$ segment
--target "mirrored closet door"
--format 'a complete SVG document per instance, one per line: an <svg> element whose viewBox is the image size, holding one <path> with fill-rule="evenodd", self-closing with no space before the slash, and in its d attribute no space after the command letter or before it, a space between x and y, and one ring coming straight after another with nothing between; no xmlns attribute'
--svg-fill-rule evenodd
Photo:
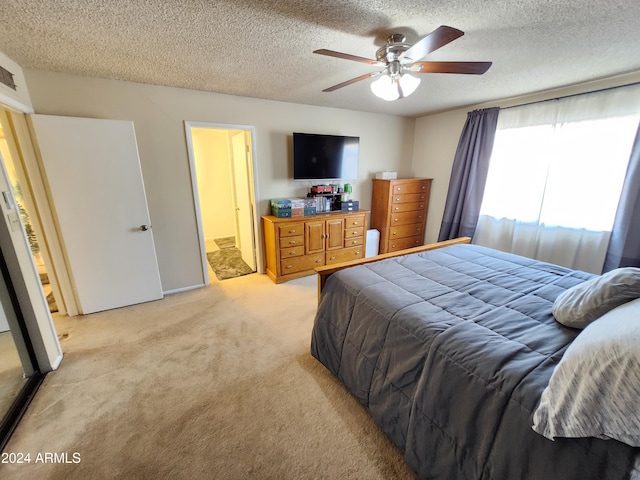
<svg viewBox="0 0 640 480"><path fill-rule="evenodd" d="M9 262L15 262L15 252L2 250L11 247L11 243L4 240L0 246L0 450L3 448L18 422L30 399L44 377L38 372L36 356L31 343L10 272ZM16 234L22 230L30 247L34 262L34 266L38 267L39 245L29 218L28 207L14 163L20 159L12 133L7 110L0 108L0 210L2 214L0 221L7 225L8 229ZM46 278L46 272L40 274L41 281Z"/></svg>
<svg viewBox="0 0 640 480"><path fill-rule="evenodd" d="M0 258L0 312L0 418L8 413L30 378L34 375L35 371L30 353L23 336L23 324L15 294L12 287L4 257Z"/></svg>

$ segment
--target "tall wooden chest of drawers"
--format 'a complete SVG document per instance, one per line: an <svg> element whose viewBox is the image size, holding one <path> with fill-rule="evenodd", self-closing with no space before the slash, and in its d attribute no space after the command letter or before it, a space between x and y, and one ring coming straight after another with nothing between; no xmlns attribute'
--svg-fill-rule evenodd
<svg viewBox="0 0 640 480"><path fill-rule="evenodd" d="M364 258L366 246L366 230L368 221L369 211L359 210L351 212L330 212L311 216L284 218L267 215L262 217L264 233L266 261L266 273L274 282L279 283L303 276L315 274L316 267Z"/></svg>
<svg viewBox="0 0 640 480"><path fill-rule="evenodd" d="M373 184L371 218L371 228L380 231L380 238L379 253L386 253L423 245L428 206L430 187L432 179L412 179L396 179L392 180L374 179Z"/></svg>

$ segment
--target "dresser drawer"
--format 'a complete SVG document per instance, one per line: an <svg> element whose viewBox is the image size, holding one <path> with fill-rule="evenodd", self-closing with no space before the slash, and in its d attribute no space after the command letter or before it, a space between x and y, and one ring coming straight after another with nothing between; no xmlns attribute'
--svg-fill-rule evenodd
<svg viewBox="0 0 640 480"><path fill-rule="evenodd" d="M293 258L281 259L281 275L285 275L298 272L310 270L325 264L325 253L318 253L320 254L309 255Z"/></svg>
<svg viewBox="0 0 640 480"><path fill-rule="evenodd" d="M404 203L396 203L391 206L391 213L399 212L414 211L421 211L425 209L426 203L424 202L408 202Z"/></svg>
<svg viewBox="0 0 640 480"><path fill-rule="evenodd" d="M304 246L302 245L298 245L300 246L288 248L284 248L280 250L280 256L281 260L286 260L284 259L303 255L304 253Z"/></svg>
<svg viewBox="0 0 640 480"><path fill-rule="evenodd" d="M363 258L364 253L364 249L360 247L353 247L351 248L347 248L337 251L326 254L326 264L329 265L358 259Z"/></svg>
<svg viewBox="0 0 640 480"><path fill-rule="evenodd" d="M389 238L389 244L388 251L394 251L401 250L418 246L423 245L422 236L414 236L412 237L408 237L397 239Z"/></svg>
<svg viewBox="0 0 640 480"><path fill-rule="evenodd" d="M351 216L346 218L345 221L345 226L348 230L352 227L364 227L365 221L365 217L364 215L360 215L358 216Z"/></svg>
<svg viewBox="0 0 640 480"><path fill-rule="evenodd" d="M399 225L404 225L416 223L422 223L426 216L425 212L421 211L412 211L406 212L392 213L389 224L389 228Z"/></svg>
<svg viewBox="0 0 640 480"><path fill-rule="evenodd" d="M354 237L363 236L364 234L364 227L353 227L351 228L346 228L344 234L344 238L346 239Z"/></svg>
<svg viewBox="0 0 640 480"><path fill-rule="evenodd" d="M359 237L346 238L344 241L344 247L350 247L364 244L364 236L357 236Z"/></svg>
<svg viewBox="0 0 640 480"><path fill-rule="evenodd" d="M421 235L423 232L423 226L421 222L417 224L403 225L392 225L389 230L389 240L393 241L394 239L407 237L412 236Z"/></svg>
<svg viewBox="0 0 640 480"><path fill-rule="evenodd" d="M399 183L393 185L392 192L394 195L399 194L426 193L428 190L428 182L417 182L413 182Z"/></svg>
<svg viewBox="0 0 640 480"><path fill-rule="evenodd" d="M415 193L413 194L393 194L391 200L391 204L413 203L418 202L426 202L427 197L426 193Z"/></svg>
<svg viewBox="0 0 640 480"><path fill-rule="evenodd" d="M279 239L279 248L288 248L296 246L304 246L304 236L290 236L288 237L286 236Z"/></svg>
<svg viewBox="0 0 640 480"><path fill-rule="evenodd" d="M279 237L284 237L297 236L304 235L304 223L288 223L278 227Z"/></svg>

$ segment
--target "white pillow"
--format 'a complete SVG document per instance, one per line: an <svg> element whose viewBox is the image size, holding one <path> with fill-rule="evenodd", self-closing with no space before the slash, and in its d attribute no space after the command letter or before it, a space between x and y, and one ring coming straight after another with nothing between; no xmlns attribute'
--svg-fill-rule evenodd
<svg viewBox="0 0 640 480"><path fill-rule="evenodd" d="M552 440L557 437L595 437L607 439L616 439L635 447L640 447L640 299L636 299L615 308L587 326L576 338L566 351L553 373L533 417L533 430Z"/></svg>
<svg viewBox="0 0 640 480"><path fill-rule="evenodd" d="M610 310L624 303L640 297L640 268L634 267L622 267L608 272L600 276L594 277L567 290L558 296L553 305L552 312L557 321L566 326L576 328L584 328L590 323L603 315Z"/></svg>

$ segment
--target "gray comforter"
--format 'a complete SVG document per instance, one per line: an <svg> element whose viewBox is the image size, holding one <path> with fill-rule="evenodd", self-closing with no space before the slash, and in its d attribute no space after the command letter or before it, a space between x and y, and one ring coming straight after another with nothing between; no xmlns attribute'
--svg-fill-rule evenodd
<svg viewBox="0 0 640 480"><path fill-rule="evenodd" d="M593 275L472 245L460 245L345 269L331 276L323 290L312 334L311 353L330 370L367 409L380 427L405 454L405 459L422 479L628 479L637 450L618 442L592 438L548 440L531 430L534 410L557 362L579 331L567 328L555 321L551 313L552 302L563 291Z"/></svg>

